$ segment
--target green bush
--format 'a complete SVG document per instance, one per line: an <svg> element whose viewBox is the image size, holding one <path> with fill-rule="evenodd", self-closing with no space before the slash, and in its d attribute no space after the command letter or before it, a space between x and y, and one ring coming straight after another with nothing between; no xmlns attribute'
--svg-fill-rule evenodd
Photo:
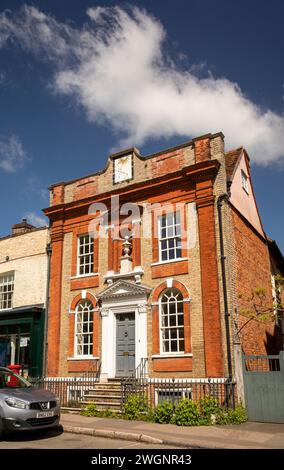
<svg viewBox="0 0 284 470"><path fill-rule="evenodd" d="M147 405L146 400L144 396L136 395L131 395L125 404L124 408L124 412L127 419L132 420L136 420L141 418L141 415L147 411Z"/></svg>
<svg viewBox="0 0 284 470"><path fill-rule="evenodd" d="M200 409L202 417L201 416L200 424L206 424L204 425L213 424L216 422L217 416L220 412L220 408L219 404L217 400L209 396L206 396L200 400Z"/></svg>
<svg viewBox="0 0 284 470"><path fill-rule="evenodd" d="M113 411L108 408L107 409L99 411L98 412L98 416L103 417L116 418L118 414L117 412Z"/></svg>
<svg viewBox="0 0 284 470"><path fill-rule="evenodd" d="M93 417L98 415L98 411L96 405L94 404L90 404L80 412L84 416Z"/></svg>
<svg viewBox="0 0 284 470"><path fill-rule="evenodd" d="M157 405L154 411L154 421L158 423L162 423L166 424L171 422L173 415L173 406L170 402L165 400Z"/></svg>
<svg viewBox="0 0 284 470"><path fill-rule="evenodd" d="M247 415L246 409L240 404L238 405L237 405L235 409L223 410L220 411L217 415L216 423L219 424L240 424L246 422L248 418Z"/></svg>
<svg viewBox="0 0 284 470"><path fill-rule="evenodd" d="M196 403L189 399L182 399L175 409L175 413L172 419L171 423L181 426L192 426L200 424L201 416L200 409Z"/></svg>

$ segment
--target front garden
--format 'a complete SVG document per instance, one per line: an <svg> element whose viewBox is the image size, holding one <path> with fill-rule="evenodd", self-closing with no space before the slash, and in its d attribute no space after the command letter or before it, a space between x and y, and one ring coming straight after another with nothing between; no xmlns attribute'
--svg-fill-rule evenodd
<svg viewBox="0 0 284 470"><path fill-rule="evenodd" d="M147 399L142 395L131 394L128 398L126 402L122 413L113 412L109 410L101 411L97 409L96 405L91 404L82 410L81 414L85 416L95 416L116 418L120 418L130 420L140 420L154 422L164 424L170 423L180 426L219 425L230 424L240 424L247 421L247 414L245 409L240 403L233 409L220 406L217 400L209 396L204 397L198 401L185 398L181 400L176 404L166 400L163 401L153 408L148 408L147 403Z"/></svg>

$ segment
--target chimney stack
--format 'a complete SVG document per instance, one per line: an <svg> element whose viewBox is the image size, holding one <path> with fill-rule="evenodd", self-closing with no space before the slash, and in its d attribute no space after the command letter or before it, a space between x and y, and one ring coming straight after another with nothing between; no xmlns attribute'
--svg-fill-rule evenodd
<svg viewBox="0 0 284 470"><path fill-rule="evenodd" d="M37 228L27 222L27 219L23 218L21 222L12 226L12 235L17 235L26 233L30 232L34 229Z"/></svg>

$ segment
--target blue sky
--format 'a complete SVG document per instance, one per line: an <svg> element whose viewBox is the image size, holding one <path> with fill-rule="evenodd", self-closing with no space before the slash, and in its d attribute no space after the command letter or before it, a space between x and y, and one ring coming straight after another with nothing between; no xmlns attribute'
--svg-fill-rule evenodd
<svg viewBox="0 0 284 470"><path fill-rule="evenodd" d="M27 216L34 222L41 222L41 208L48 206L48 185L59 181L72 179L102 169L110 152L135 144L144 155L183 142L203 133L224 131L227 149L242 145L248 149L252 162L252 175L259 208L266 232L284 249L283 197L284 155L284 96L283 25L284 5L282 1L174 0L138 1L125 3L109 1L73 0L42 0L36 1L0 0L0 154L1 212L0 237L8 234L12 224Z"/></svg>

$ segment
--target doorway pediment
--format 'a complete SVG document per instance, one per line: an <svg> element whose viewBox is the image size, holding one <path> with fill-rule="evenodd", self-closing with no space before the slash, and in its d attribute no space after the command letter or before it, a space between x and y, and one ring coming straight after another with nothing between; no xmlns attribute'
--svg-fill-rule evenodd
<svg viewBox="0 0 284 470"><path fill-rule="evenodd" d="M114 284L107 288L97 295L97 298L102 300L118 298L123 298L128 297L128 298L140 296L146 296L153 290L149 287L144 285L138 284L123 280L117 280Z"/></svg>

